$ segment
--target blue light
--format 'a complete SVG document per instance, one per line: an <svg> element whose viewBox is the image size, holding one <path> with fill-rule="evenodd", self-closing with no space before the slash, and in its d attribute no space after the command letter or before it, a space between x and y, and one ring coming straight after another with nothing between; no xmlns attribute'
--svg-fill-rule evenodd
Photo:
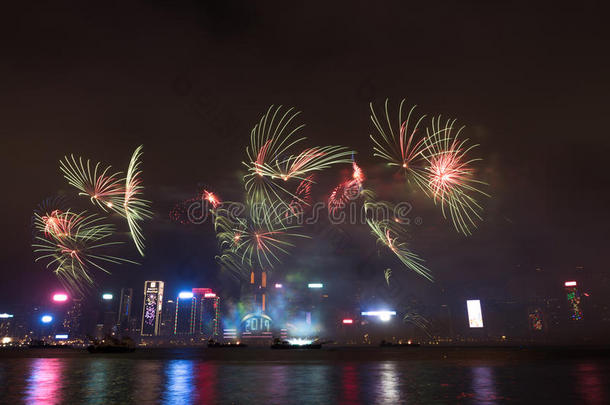
<svg viewBox="0 0 610 405"><path fill-rule="evenodd" d="M381 321L388 322L391 318L391 316L395 316L396 315L396 311L381 310L377 311L369 311L361 312L361 315L366 316L374 316L378 317Z"/></svg>
<svg viewBox="0 0 610 405"><path fill-rule="evenodd" d="M66 334L56 334L55 337L55 339L68 339L68 335Z"/></svg>
<svg viewBox="0 0 610 405"><path fill-rule="evenodd" d="M112 300L113 298L113 294L109 293L105 293L102 295L102 299L105 300Z"/></svg>
<svg viewBox="0 0 610 405"><path fill-rule="evenodd" d="M49 323L53 321L53 317L50 315L45 315L41 317L42 324L43 323Z"/></svg>
<svg viewBox="0 0 610 405"><path fill-rule="evenodd" d="M185 291L187 292L180 292L178 297L181 299L186 299L193 298L193 293L191 292Z"/></svg>
<svg viewBox="0 0 610 405"><path fill-rule="evenodd" d="M313 289L319 289L323 288L323 284L321 283L309 283L308 286L308 288Z"/></svg>

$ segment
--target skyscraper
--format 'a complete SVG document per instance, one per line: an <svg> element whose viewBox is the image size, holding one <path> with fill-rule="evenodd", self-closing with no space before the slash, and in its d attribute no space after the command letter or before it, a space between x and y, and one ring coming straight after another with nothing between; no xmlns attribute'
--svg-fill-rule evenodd
<svg viewBox="0 0 610 405"><path fill-rule="evenodd" d="M176 300L176 312L174 324L174 334L177 335L187 336L193 334L194 330L195 302L196 300L192 292L180 292Z"/></svg>
<svg viewBox="0 0 610 405"><path fill-rule="evenodd" d="M163 281L146 281L144 288L144 298L141 329L141 336L158 336L160 327L162 310L164 283Z"/></svg>
<svg viewBox="0 0 610 405"><path fill-rule="evenodd" d="M71 338L79 336L81 332L81 327L82 309L83 305L81 299L73 299L71 306L66 313L63 323L63 328L68 334Z"/></svg>
<svg viewBox="0 0 610 405"><path fill-rule="evenodd" d="M121 293L119 306L119 310L117 318L117 326L119 334L129 331L132 307L133 295L133 288L122 288Z"/></svg>
<svg viewBox="0 0 610 405"><path fill-rule="evenodd" d="M194 324L194 332L197 337L207 339L219 337L220 309L220 298L209 288L194 288L192 291L195 305Z"/></svg>
<svg viewBox="0 0 610 405"><path fill-rule="evenodd" d="M578 283L575 281L566 281L564 284L568 306L569 316L571 320L576 321L581 320L583 316L581 305L581 299L580 294L577 287Z"/></svg>
<svg viewBox="0 0 610 405"><path fill-rule="evenodd" d="M170 299L164 303L163 307L160 332L164 336L169 336L174 334L174 327L176 307L176 300Z"/></svg>

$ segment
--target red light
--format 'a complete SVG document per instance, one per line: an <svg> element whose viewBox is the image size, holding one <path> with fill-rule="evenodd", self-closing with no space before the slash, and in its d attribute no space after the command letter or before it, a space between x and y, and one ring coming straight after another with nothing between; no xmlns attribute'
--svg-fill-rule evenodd
<svg viewBox="0 0 610 405"><path fill-rule="evenodd" d="M64 302L68 300L68 298L67 294L61 293L56 293L58 294L54 294L52 299L56 302Z"/></svg>
<svg viewBox="0 0 610 405"><path fill-rule="evenodd" d="M204 296L204 298L212 298L216 297L216 294L214 293L205 293Z"/></svg>
<svg viewBox="0 0 610 405"><path fill-rule="evenodd" d="M566 281L564 284L565 287L570 287L577 286L577 282L575 281Z"/></svg>
<svg viewBox="0 0 610 405"><path fill-rule="evenodd" d="M343 319L342 323L345 324L353 324L354 320L353 322L353 319Z"/></svg>

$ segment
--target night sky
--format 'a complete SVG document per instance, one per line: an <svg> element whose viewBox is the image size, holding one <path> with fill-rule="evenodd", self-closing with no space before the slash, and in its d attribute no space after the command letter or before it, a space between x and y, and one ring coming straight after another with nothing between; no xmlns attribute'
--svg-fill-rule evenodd
<svg viewBox="0 0 610 405"><path fill-rule="evenodd" d="M342 288L360 287L363 281L383 285L383 268L392 267L394 276L413 294L444 290L455 296L527 297L533 294L553 294L544 285L560 283L580 265L589 273L608 274L607 255L609 213L607 96L610 90L607 22L600 6L571 2L567 8L555 2L511 4L483 2L355 2L296 5L285 2L216 1L197 3L149 1L88 4L55 2L44 5L13 4L0 13L0 119L3 230L0 234L0 306L34 303L59 285L52 274L33 262L31 212L42 199L58 194L76 195L59 173L58 160L70 153L125 168L134 149L144 143L144 194L154 202L155 219L144 225L148 253L141 266L112 266L112 276L97 279L103 288L141 287L145 279L166 279L170 293L197 285L231 289L229 280L220 273L213 256L218 253L211 224L190 228L171 223L167 214L174 204L195 194L200 184L210 186L221 195L239 199L248 133L270 104L292 106L301 110L309 145L340 144L356 149L361 166L380 184L394 181L372 156L368 101L381 105L387 96L396 104L404 97L422 113L455 117L467 127L465 135L481 145L479 172L493 198L483 200L485 220L469 239L457 234L431 202L406 193L395 198L409 200L424 223L413 230L412 245L436 275L435 284L404 270L387 254L380 256L373 238L358 230L336 243L339 230L310 229L315 239L302 245L276 269L278 276L303 271ZM328 184L340 180L341 168L325 171ZM136 260L135 250L126 244L125 256ZM82 196L78 207L93 209Z"/></svg>

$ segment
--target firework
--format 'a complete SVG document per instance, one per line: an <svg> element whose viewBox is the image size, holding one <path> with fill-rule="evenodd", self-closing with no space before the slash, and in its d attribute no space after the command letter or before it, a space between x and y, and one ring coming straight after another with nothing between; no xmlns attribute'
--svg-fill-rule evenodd
<svg viewBox="0 0 610 405"><path fill-rule="evenodd" d="M404 98L399 104L398 120L394 121L390 116L388 105L390 101L386 99L384 107L384 121L380 121L371 102L370 107L371 113L370 118L377 132L376 136L371 134L370 137L374 143L374 155L386 161L389 166L394 166L402 169L408 181L412 180L422 189L426 190L427 184L425 173L426 157L429 146L425 141L425 136L420 126L425 116L416 117L414 113L416 106L411 107L406 113Z"/></svg>
<svg viewBox="0 0 610 405"><path fill-rule="evenodd" d="M352 166L353 170L352 174L352 178L341 183L333 189L329 197L327 206L329 213L334 214L345 207L349 201L356 200L361 194L363 190L364 175L362 169L353 161Z"/></svg>
<svg viewBox="0 0 610 405"><path fill-rule="evenodd" d="M66 156L60 162L60 169L64 175L69 184L80 190L79 195L89 196L90 200L104 210L111 209L120 209L120 205L117 204L124 194L124 190L120 172L114 173L111 172L111 166L102 169L101 162L96 163L92 170L91 161L87 159L86 164L80 156L77 160L72 154L70 157Z"/></svg>
<svg viewBox="0 0 610 405"><path fill-rule="evenodd" d="M390 278L392 273L392 270L389 268L387 268L384 272L384 276L387 284L389 287L390 282Z"/></svg>
<svg viewBox="0 0 610 405"><path fill-rule="evenodd" d="M430 325L430 321L426 318L416 311L408 308L403 318L403 322L412 324L413 325L420 329L424 332L430 337L431 337L429 330Z"/></svg>
<svg viewBox="0 0 610 405"><path fill-rule="evenodd" d="M152 217L152 213L149 208L151 202L142 198L143 187L141 178L142 172L140 166L143 146L141 144L134 152L131 158L127 171L125 179L125 186L122 204L122 213L126 219L129 227L132 239L140 255L144 257L144 238L141 227L141 222L145 219Z"/></svg>
<svg viewBox="0 0 610 405"><path fill-rule="evenodd" d="M223 263L228 264L230 269L236 269L243 273L251 266L262 268L271 268L276 264L280 263L280 256L287 254L294 245L291 241L296 238L306 238L306 236L296 232L299 227L295 225L291 225L287 219L285 205L278 203L273 204L258 204L254 206L246 206L244 210L235 210L241 205L235 204L227 204L216 211L215 226L217 237L223 253L217 258Z"/></svg>
<svg viewBox="0 0 610 405"><path fill-rule="evenodd" d="M312 197L311 193L314 182L314 175L310 175L299 183L294 193L294 195L297 197L292 200L288 206L289 210L286 214L287 216L290 215L298 216L303 214L305 210L304 208L311 206L312 201Z"/></svg>
<svg viewBox="0 0 610 405"><path fill-rule="evenodd" d="M489 196L478 188L486 183L474 179L475 171L471 164L482 159L467 157L478 145L468 145L468 139L460 140L459 136L464 127L461 127L454 131L456 121L450 119L442 123L440 116L432 120L432 126L428 136L425 141L431 153L425 158L428 162L427 170L428 187L435 203L440 204L442 213L445 218L449 215L456 230L466 235L471 234L471 229L476 226L475 219L482 220L480 213L482 209L475 197L478 195Z"/></svg>
<svg viewBox="0 0 610 405"><path fill-rule="evenodd" d="M410 250L406 241L407 235L402 224L398 223L392 219L376 219L367 217L366 222L371 232L377 239L378 243L387 247L405 266L431 281L432 281L432 276L429 270L422 264L423 260L416 254ZM379 205L388 203L365 203L365 210L375 216L375 212L379 211Z"/></svg>
<svg viewBox="0 0 610 405"><path fill-rule="evenodd" d="M169 216L172 221L177 222L184 225L189 224L201 224L207 217L208 213L213 213L216 208L222 204L222 201L218 195L204 188L196 194L196 196L178 203L169 211Z"/></svg>
<svg viewBox="0 0 610 405"><path fill-rule="evenodd" d="M38 233L32 246L37 257L35 261L43 261L71 291L83 292L84 286L93 284L92 270L97 269L107 273L104 264L136 263L131 261L103 253L108 247L122 243L108 240L114 232L114 225L102 223L102 219L94 214L90 215L85 212L81 213L76 213L69 211L63 212L56 210L46 215L34 214L34 226Z"/></svg>
<svg viewBox="0 0 610 405"><path fill-rule="evenodd" d="M299 200L298 196L291 192L287 182L294 180L301 182L307 179L309 175L328 168L336 164L349 162L349 157L354 153L341 146L324 146L307 148L295 154L291 150L307 138L296 135L305 125L296 123L296 118L300 113L291 108L283 111L282 106L276 107L271 106L251 131L251 141L246 150L248 160L242 163L247 167L248 173L244 176L246 190L250 202L274 202L283 201L287 204L292 200Z"/></svg>
<svg viewBox="0 0 610 405"><path fill-rule="evenodd" d="M219 197L212 192L208 191L209 190L204 190L203 193L203 199L207 201L211 204L214 209L218 207L222 202Z"/></svg>

